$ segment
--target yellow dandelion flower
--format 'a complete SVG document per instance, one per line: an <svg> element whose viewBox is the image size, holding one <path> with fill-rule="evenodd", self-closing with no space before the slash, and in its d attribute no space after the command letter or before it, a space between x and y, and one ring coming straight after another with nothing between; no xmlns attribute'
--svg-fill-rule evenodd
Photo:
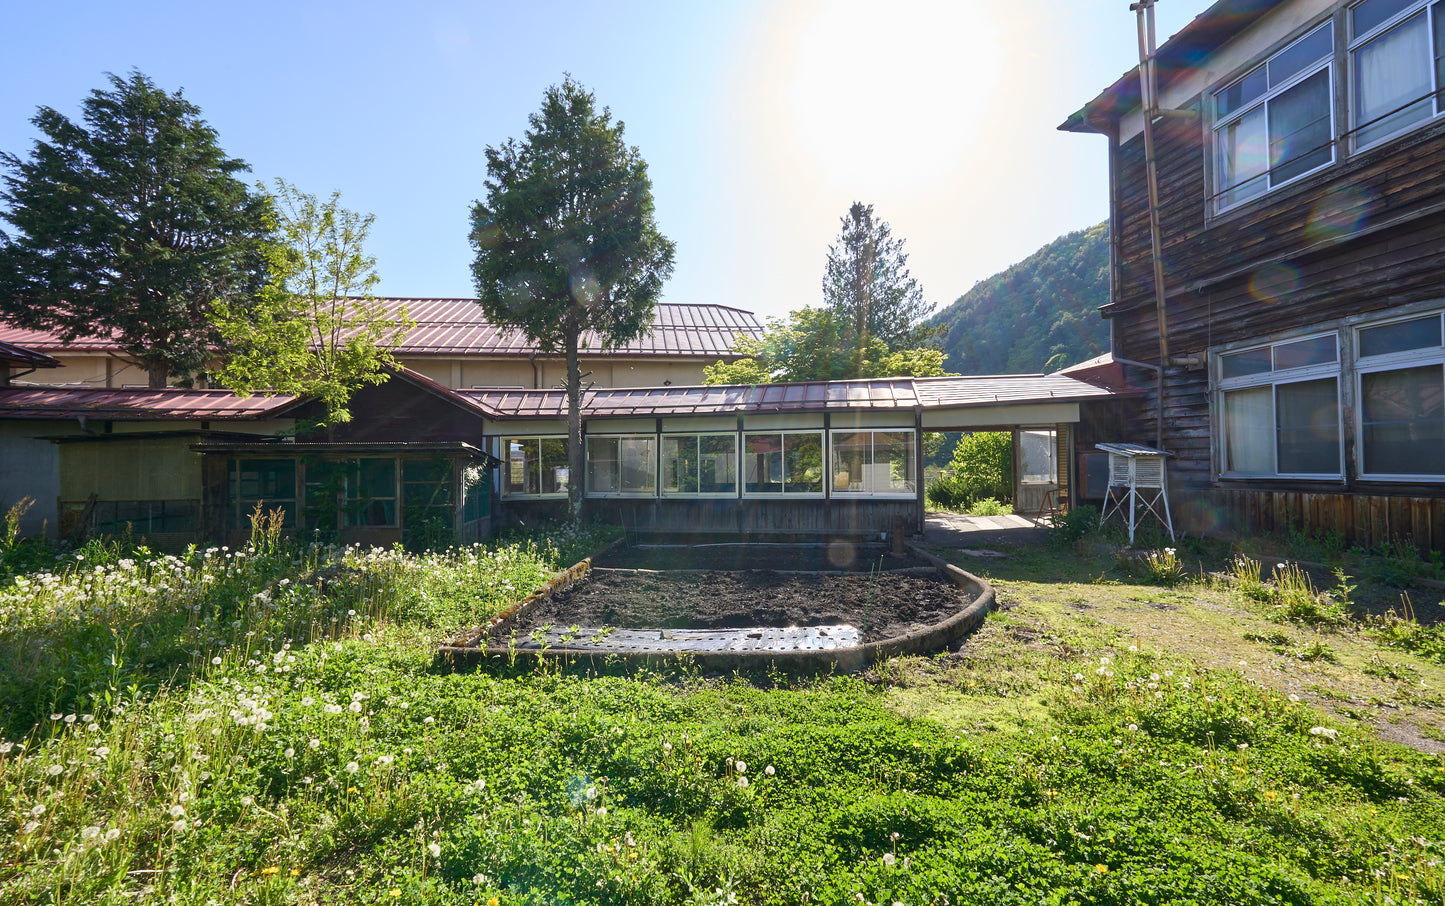
<svg viewBox="0 0 1445 906"><path fill-rule="evenodd" d="M1264 798L1268 801L1273 802L1278 798L1278 794L1274 791L1271 790L1264 793Z"/></svg>
<svg viewBox="0 0 1445 906"><path fill-rule="evenodd" d="M400 898L402 891L398 888L394 888L389 891L389 895L393 898Z"/></svg>
<svg viewBox="0 0 1445 906"><path fill-rule="evenodd" d="M487 902L487 906L499 906L500 901L498 897L492 895Z"/></svg>
<svg viewBox="0 0 1445 906"><path fill-rule="evenodd" d="M269 866L260 870L260 875L267 876L274 875L280 871L279 867L275 866Z"/></svg>
<svg viewBox="0 0 1445 906"><path fill-rule="evenodd" d="M300 869L294 868L289 871L290 876L295 877L300 875Z"/></svg>
<svg viewBox="0 0 1445 906"><path fill-rule="evenodd" d="M1109 870L1107 865L1103 863L1099 863L1094 866L1096 872L1100 874L1106 874Z"/></svg>

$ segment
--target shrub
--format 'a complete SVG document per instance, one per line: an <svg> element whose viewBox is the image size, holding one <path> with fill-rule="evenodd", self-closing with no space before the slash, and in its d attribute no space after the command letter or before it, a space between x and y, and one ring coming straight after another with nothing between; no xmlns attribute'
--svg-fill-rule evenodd
<svg viewBox="0 0 1445 906"><path fill-rule="evenodd" d="M966 508L967 515L980 516L996 516L1011 513L1011 507L992 497L975 501Z"/></svg>
<svg viewBox="0 0 1445 906"><path fill-rule="evenodd" d="M1013 493L1013 463L1011 434L1005 432L979 432L963 435L954 451L950 466L951 474L933 483L927 490L928 500L936 506L947 509L964 509L976 502L990 498L1006 503L1011 502Z"/></svg>
<svg viewBox="0 0 1445 906"><path fill-rule="evenodd" d="M1099 530L1100 526L1099 512L1096 507L1085 505L1067 511L1053 520L1050 538L1055 541L1064 544L1075 542Z"/></svg>

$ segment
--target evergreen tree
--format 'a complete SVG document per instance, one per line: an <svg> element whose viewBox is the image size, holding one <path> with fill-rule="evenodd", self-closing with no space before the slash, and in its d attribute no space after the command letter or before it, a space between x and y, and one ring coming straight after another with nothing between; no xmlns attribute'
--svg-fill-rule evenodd
<svg viewBox="0 0 1445 906"><path fill-rule="evenodd" d="M623 122L613 122L608 108L597 109L594 95L569 77L545 91L541 111L531 115L523 140L487 148L487 197L473 206L471 240L477 254L472 269L481 306L490 322L521 329L539 349L566 354L568 414L569 510L575 520L580 510L584 461L581 439L579 346L585 342L607 348L635 339L650 327L664 281L672 273L674 246L656 227L650 178L639 150L623 142Z"/></svg>
<svg viewBox="0 0 1445 906"><path fill-rule="evenodd" d="M243 161L227 157L197 107L178 93L167 94L138 71L124 78L109 74L110 89L93 91L83 103L79 125L50 107L41 107L32 121L43 135L27 160L2 153L4 218L16 233L0 235L0 316L16 326L57 332L66 343L80 336L110 337L148 373L150 387L164 387L170 375L189 375L201 370L223 341L206 316L218 299L240 304L258 294L266 276L263 240L268 230L268 203L264 195L254 195L236 175L249 169Z"/></svg>
<svg viewBox="0 0 1445 906"><path fill-rule="evenodd" d="M932 334L920 326L930 309L919 283L909 272L902 240L893 237L888 223L874 218L873 206L855 202L841 221L841 229L836 243L830 246L822 285L824 304L832 313L852 354L862 362L873 340L880 341L890 351L922 345Z"/></svg>

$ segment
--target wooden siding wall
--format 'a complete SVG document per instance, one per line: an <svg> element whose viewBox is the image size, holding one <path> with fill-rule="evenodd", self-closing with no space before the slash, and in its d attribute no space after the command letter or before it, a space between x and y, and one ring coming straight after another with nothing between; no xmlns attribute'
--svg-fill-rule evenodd
<svg viewBox="0 0 1445 906"><path fill-rule="evenodd" d="M894 515L902 515L907 533L915 532L920 516L916 498L859 500L821 499L776 500L727 498L721 499L590 498L584 500L584 518L596 516L608 522L622 524L627 531L676 535L699 534L863 537L893 530ZM555 500L528 501L504 498L505 520L529 522L565 515L566 502Z"/></svg>
<svg viewBox="0 0 1445 906"><path fill-rule="evenodd" d="M1176 528L1186 531L1247 537L1254 534L1303 530L1316 535L1335 532L1346 546L1358 545L1367 548L1398 542L1413 543L1420 551L1445 550L1445 498L1231 489L1210 489L1181 501L1174 507Z"/></svg>
<svg viewBox="0 0 1445 906"><path fill-rule="evenodd" d="M1266 338L1279 332L1445 296L1445 118L1361 154L1343 155L1325 169L1217 215L1211 210L1210 137L1197 112L1205 99L1194 99L1195 116L1163 118L1155 125L1170 358L1199 355L1218 345ZM1169 481L1175 505L1200 510L1199 524L1221 521L1216 504L1241 507L1239 529L1270 530L1297 518L1305 527L1338 530L1352 543L1377 543L1390 535L1413 534L1439 547L1445 533L1414 529L1438 523L1445 483L1412 486L1365 483L1357 487L1353 475L1319 494L1288 481L1251 481L1248 488L1222 488L1212 473L1209 367L1173 365L1165 369L1164 448L1170 452ZM1142 136L1118 147L1110 169L1118 176L1112 190L1119 256L1109 308L1117 357L1154 364L1159 361ZM1148 392L1131 412L1125 439L1152 445L1155 433L1155 374L1145 369L1129 368L1131 384ZM1214 489L1207 498L1189 499L1202 489ZM1083 426L1080 440L1094 432Z"/></svg>

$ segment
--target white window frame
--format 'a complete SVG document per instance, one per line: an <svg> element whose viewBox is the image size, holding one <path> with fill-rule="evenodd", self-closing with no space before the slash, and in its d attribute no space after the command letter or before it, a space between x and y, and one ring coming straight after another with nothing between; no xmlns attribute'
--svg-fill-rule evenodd
<svg viewBox="0 0 1445 906"><path fill-rule="evenodd" d="M739 447L739 484L741 495L745 498L776 499L823 499L826 495L831 452L828 441L828 432L821 428L801 429L764 429L744 430ZM747 491L747 478L748 438L759 435L781 435L785 437L793 435L812 435L819 439L822 457L821 466L823 473L820 477L819 490L802 492L778 491ZM786 439L784 439L784 465L786 469ZM783 484L787 483L785 473Z"/></svg>
<svg viewBox="0 0 1445 906"><path fill-rule="evenodd" d="M1445 338L1445 311L1421 312L1352 325L1355 356L1355 366L1353 378L1355 399L1355 426L1354 451L1359 470L1359 479L1363 481L1398 482L1422 482L1439 483L1445 480L1445 473L1368 473L1363 471L1365 463L1364 446L1364 411L1363 378L1365 374L1395 371L1437 365L1442 368L1442 381L1445 381L1445 345L1376 355L1365 357L1360 352L1362 330L1417 320L1432 316L1442 319L1442 338Z"/></svg>
<svg viewBox="0 0 1445 906"><path fill-rule="evenodd" d="M1212 208L1217 213L1231 210L1266 196L1275 190L1291 184L1336 163L1339 158L1334 144L1337 135L1335 113L1337 86L1333 42L1330 51L1321 61L1313 63L1274 87L1266 86L1264 93L1222 117L1219 113L1219 99L1228 89L1267 67L1269 63L1323 29L1333 29L1333 19L1316 25L1248 70L1210 93L1213 120L1210 137L1214 172L1213 181ZM1329 91L1329 160L1279 183L1274 182L1272 176L1273 166L1268 167L1262 174L1264 186L1262 190L1231 202L1226 200L1229 193L1245 183L1227 187L1220 185L1226 169L1223 165L1222 130L1259 108L1265 109L1266 146L1270 140L1268 132L1268 106L1270 102L1322 71L1328 72Z"/></svg>
<svg viewBox="0 0 1445 906"><path fill-rule="evenodd" d="M830 483L834 497L910 499L917 496L918 476L914 475L912 480L913 488L905 490L884 489L880 490L870 487L871 475L865 471L864 487L856 490L845 487L840 488L836 483L837 464L834 458L836 451L836 437L845 434L869 434L869 455L871 461L876 447L876 434L881 433L909 436L910 470L916 471L917 445L918 440L914 428L861 427L830 429L827 446L827 465L824 478ZM877 462L871 462L872 467L878 466Z"/></svg>
<svg viewBox="0 0 1445 906"><path fill-rule="evenodd" d="M1343 378L1342 348L1337 330L1286 337L1263 343L1256 342L1234 348L1221 349L1214 356L1217 382L1214 394L1218 443L1218 477L1223 480L1282 479L1314 481L1339 481L1344 479L1345 451L1345 428L1341 395L1344 387ZM1332 473L1281 472L1279 468L1278 413L1278 386L1333 378L1336 384L1336 398L1339 415L1337 435L1339 471ZM1273 472L1231 471L1228 467L1229 440L1225 398L1229 392L1257 388L1269 385L1272 390L1272 422L1270 429ZM1335 361L1286 369L1262 371L1258 373L1227 378L1223 377L1224 360L1229 356L1261 349L1270 349L1273 362L1273 348L1325 337L1333 338L1335 346Z"/></svg>
<svg viewBox="0 0 1445 906"><path fill-rule="evenodd" d="M740 495L743 486L740 455L741 445L736 431L701 431L697 432L664 432L658 436L658 466L656 483L659 496L671 499L702 498L717 498L726 499L735 498ZM730 492L706 492L668 491L665 486L663 469L666 464L665 447L667 440L689 438L698 443L705 437L730 437L733 441L732 459L734 475L734 490Z"/></svg>
<svg viewBox="0 0 1445 906"><path fill-rule="evenodd" d="M553 499L564 499L568 496L567 491L555 492L540 492L536 493L511 491L509 487L510 481L507 472L511 464L509 445L514 441L537 441L539 446L539 471L542 467L540 442L544 440L562 440L565 451L566 436L551 434L509 435L504 434L500 440L503 464L500 470L501 496L507 499L525 499L530 500ZM573 479L569 472L569 486ZM564 466L570 466L565 461ZM541 484L539 474L539 489Z"/></svg>
<svg viewBox="0 0 1445 906"><path fill-rule="evenodd" d="M1436 121L1445 111L1445 102L1441 101L1439 92L1445 87L1441 82L1434 58L1436 26L1434 18L1445 15L1445 5L1435 0L1418 0L1365 33L1358 35L1353 34L1354 12L1362 3L1352 4L1347 11L1346 20L1350 35L1346 53L1349 70L1347 100L1351 145L1355 153L1377 147ZM1419 14L1425 15L1427 36L1431 50L1428 60L1433 88L1430 96L1423 99L1432 101L1435 109L1433 113L1396 130L1364 143L1359 142L1356 137L1365 124L1357 122L1357 112L1359 68L1356 55L1360 49Z"/></svg>
<svg viewBox="0 0 1445 906"><path fill-rule="evenodd" d="M585 496L592 498L657 498L660 486L659 461L661 444L659 434L629 432L616 434L588 434L584 439ZM621 443L625 440L644 440L651 443L651 487L645 490L624 490L620 488L621 470ZM598 490L592 489L592 441L614 439L619 442L619 458L616 462L618 471L618 490Z"/></svg>

